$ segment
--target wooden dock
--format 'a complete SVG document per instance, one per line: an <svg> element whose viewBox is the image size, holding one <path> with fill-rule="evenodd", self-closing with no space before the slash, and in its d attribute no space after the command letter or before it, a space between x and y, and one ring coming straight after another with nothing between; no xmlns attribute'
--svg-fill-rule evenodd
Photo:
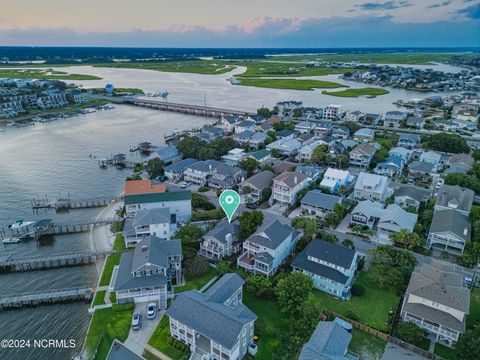
<svg viewBox="0 0 480 360"><path fill-rule="evenodd" d="M7 255L0 258L0 271L9 272L19 272L39 270L46 270L54 268L77 266L93 263L116 251L104 249L106 250L91 250L76 252L64 253L60 253L47 256L15 257Z"/></svg>
<svg viewBox="0 0 480 360"><path fill-rule="evenodd" d="M101 207L105 207L114 201L119 199L102 198L80 199L71 199L69 195L64 196L60 195L53 199L49 199L49 198L46 194L45 196L36 198L31 200L31 205L33 210L48 209L54 209L57 211L63 211L67 210L80 209Z"/></svg>
<svg viewBox="0 0 480 360"><path fill-rule="evenodd" d="M0 297L0 310L37 306L44 304L64 303L78 301L90 301L95 290L91 287L83 287L81 288L77 288L55 289L51 290L20 294L12 296L4 296Z"/></svg>
<svg viewBox="0 0 480 360"><path fill-rule="evenodd" d="M115 166L120 169L132 169L134 168L136 163L133 161L127 160L125 154L117 154L113 155L109 158L97 160L100 168L105 168L109 166Z"/></svg>

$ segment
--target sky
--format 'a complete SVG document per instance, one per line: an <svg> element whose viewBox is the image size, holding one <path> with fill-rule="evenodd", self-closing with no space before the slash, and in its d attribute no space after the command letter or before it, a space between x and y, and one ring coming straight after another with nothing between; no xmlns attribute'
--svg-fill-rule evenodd
<svg viewBox="0 0 480 360"><path fill-rule="evenodd" d="M126 46L149 47L327 47L480 47L480 0L290 0L85 0L79 1L57 0L0 0L0 46Z"/></svg>

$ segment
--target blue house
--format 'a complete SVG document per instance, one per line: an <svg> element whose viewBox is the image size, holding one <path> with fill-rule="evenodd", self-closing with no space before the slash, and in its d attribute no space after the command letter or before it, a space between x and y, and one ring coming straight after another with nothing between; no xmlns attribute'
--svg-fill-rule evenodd
<svg viewBox="0 0 480 360"><path fill-rule="evenodd" d="M175 162L182 159L182 155L180 154L175 146L166 146L164 147L158 147L155 151L156 155L165 163L170 163Z"/></svg>
<svg viewBox="0 0 480 360"><path fill-rule="evenodd" d="M262 230L249 237L243 244L243 254L237 260L237 266L243 268L247 271L257 274L264 275L268 277L274 275L280 265L285 261L288 256L292 254L296 244L301 236L301 232L297 231L286 224L281 223L277 220Z"/></svg>
<svg viewBox="0 0 480 360"><path fill-rule="evenodd" d="M404 160L400 157L396 156L389 156L382 162L378 163L374 171L377 175L384 175L390 177L402 174L404 164Z"/></svg>
<svg viewBox="0 0 480 360"><path fill-rule="evenodd" d="M350 292L355 276L357 265L358 255L356 251L346 247L317 239L310 242L304 250L297 256L292 265L293 271L300 271L311 277L315 288L345 300L350 297Z"/></svg>

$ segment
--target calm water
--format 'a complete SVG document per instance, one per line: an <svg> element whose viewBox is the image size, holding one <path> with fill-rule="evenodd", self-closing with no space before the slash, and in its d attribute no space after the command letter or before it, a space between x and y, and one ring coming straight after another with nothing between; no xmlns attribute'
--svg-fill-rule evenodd
<svg viewBox="0 0 480 360"><path fill-rule="evenodd" d="M71 223L95 218L101 209L78 210L60 214L51 211L34 214L30 206L30 200L36 196L47 194L52 198L59 193L70 193L72 198L113 197L121 192L124 179L130 171L114 169L100 169L95 159L90 158L90 153L101 158L120 152L128 153L129 147L141 141L149 141L158 145L164 144L163 136L174 128L185 129L200 126L210 121L209 119L118 105L115 109L22 129L8 129L0 134L0 226L5 226L19 219L53 218L56 222ZM47 306L0 313L0 339L76 339L78 348L63 350L54 349L36 350L0 350L0 359L22 360L27 359L68 359L80 350L89 319L86 304L77 303L55 306ZM0 294L4 295L56 288L92 285L99 279L95 265L82 267L0 275ZM33 241L5 246L0 243L0 254L9 253L25 256L89 249L89 234L71 236L60 236L49 242L39 243ZM139 160L145 159L139 155L130 155Z"/></svg>

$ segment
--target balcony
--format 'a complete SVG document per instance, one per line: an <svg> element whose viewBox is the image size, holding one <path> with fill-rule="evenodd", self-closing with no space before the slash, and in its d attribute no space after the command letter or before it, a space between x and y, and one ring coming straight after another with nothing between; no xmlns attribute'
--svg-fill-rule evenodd
<svg viewBox="0 0 480 360"><path fill-rule="evenodd" d="M249 251L245 251L237 260L237 265L247 270L253 271L255 267L254 254L250 253Z"/></svg>

